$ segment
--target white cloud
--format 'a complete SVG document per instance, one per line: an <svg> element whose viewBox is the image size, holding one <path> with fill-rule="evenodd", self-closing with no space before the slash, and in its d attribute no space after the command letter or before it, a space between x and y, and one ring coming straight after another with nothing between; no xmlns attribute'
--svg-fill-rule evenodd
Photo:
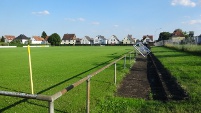
<svg viewBox="0 0 201 113"><path fill-rule="evenodd" d="M186 6L195 7L196 5L196 3L190 0L172 0L171 5L176 6L174 5L179 5Z"/></svg>
<svg viewBox="0 0 201 113"><path fill-rule="evenodd" d="M39 15L49 15L50 14L49 11L45 10L44 11L34 12L32 12L32 14Z"/></svg>
<svg viewBox="0 0 201 113"><path fill-rule="evenodd" d="M191 20L190 19L189 24L193 25L194 24L201 24L201 19L199 20Z"/></svg>
<svg viewBox="0 0 201 113"><path fill-rule="evenodd" d="M93 25L100 25L100 23L98 22L92 22Z"/></svg>
<svg viewBox="0 0 201 113"><path fill-rule="evenodd" d="M83 18L76 18L78 19L72 18L66 18L63 20L72 21L70 22L81 21L82 22L86 20Z"/></svg>
<svg viewBox="0 0 201 113"><path fill-rule="evenodd" d="M192 25L197 24L201 24L201 19L196 19L198 20L192 20L185 22L181 22L184 24L188 24Z"/></svg>
<svg viewBox="0 0 201 113"><path fill-rule="evenodd" d="M85 21L85 19L83 18L78 18L77 20L81 21Z"/></svg>

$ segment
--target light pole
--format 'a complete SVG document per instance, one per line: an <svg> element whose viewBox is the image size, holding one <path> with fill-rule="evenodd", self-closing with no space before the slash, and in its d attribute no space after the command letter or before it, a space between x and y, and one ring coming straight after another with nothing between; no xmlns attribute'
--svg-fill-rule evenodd
<svg viewBox="0 0 201 113"><path fill-rule="evenodd" d="M156 38L156 32L161 29L163 28L157 28L155 31L154 35L155 35Z"/></svg>

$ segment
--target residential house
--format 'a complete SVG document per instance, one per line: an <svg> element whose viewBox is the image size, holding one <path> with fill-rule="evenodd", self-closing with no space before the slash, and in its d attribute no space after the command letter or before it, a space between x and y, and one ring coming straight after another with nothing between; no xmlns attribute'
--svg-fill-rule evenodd
<svg viewBox="0 0 201 113"><path fill-rule="evenodd" d="M148 44L151 45L149 44L153 45L154 41L153 40L153 35L144 35L142 38L143 45L144 44Z"/></svg>
<svg viewBox="0 0 201 113"><path fill-rule="evenodd" d="M195 43L200 45L201 43L201 34L198 36L196 36L194 37Z"/></svg>
<svg viewBox="0 0 201 113"><path fill-rule="evenodd" d="M93 39L88 36L86 36L81 40L81 44L93 44Z"/></svg>
<svg viewBox="0 0 201 113"><path fill-rule="evenodd" d="M15 39L15 36L11 35L6 35L4 36L5 40L6 43L10 43L11 41Z"/></svg>
<svg viewBox="0 0 201 113"><path fill-rule="evenodd" d="M62 39L61 44L71 44L75 45L76 43L76 35L74 34L64 34L63 38Z"/></svg>
<svg viewBox="0 0 201 113"><path fill-rule="evenodd" d="M29 38L23 34L20 34L19 36L14 39L14 40L18 40L23 44L28 44Z"/></svg>
<svg viewBox="0 0 201 113"><path fill-rule="evenodd" d="M180 43L185 40L185 37L181 29L177 29L172 33L172 37L169 38L171 39L173 43Z"/></svg>
<svg viewBox="0 0 201 113"><path fill-rule="evenodd" d="M135 39L131 37L133 36L128 34L123 40L122 39L123 44L135 44Z"/></svg>
<svg viewBox="0 0 201 113"><path fill-rule="evenodd" d="M48 41L49 36L45 36L47 37L42 41L42 44L49 44Z"/></svg>
<svg viewBox="0 0 201 113"><path fill-rule="evenodd" d="M76 44L81 44L81 40L83 39L77 38L76 39Z"/></svg>
<svg viewBox="0 0 201 113"><path fill-rule="evenodd" d="M95 37L94 40L94 44L107 44L107 39L104 38L104 36L99 35Z"/></svg>
<svg viewBox="0 0 201 113"><path fill-rule="evenodd" d="M31 43L34 44L44 44L44 41L45 39L39 36L33 36L31 39Z"/></svg>
<svg viewBox="0 0 201 113"><path fill-rule="evenodd" d="M118 38L114 35L112 35L108 40L108 44L120 44L120 42Z"/></svg>

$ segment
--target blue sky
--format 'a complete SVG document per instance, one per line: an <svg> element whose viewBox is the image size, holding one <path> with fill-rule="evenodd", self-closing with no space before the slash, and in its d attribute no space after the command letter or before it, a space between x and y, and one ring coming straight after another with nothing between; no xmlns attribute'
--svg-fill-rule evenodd
<svg viewBox="0 0 201 113"><path fill-rule="evenodd" d="M154 39L158 39L158 34L163 31L172 32L176 29L179 28L185 31L194 31L196 36L197 35L201 34L201 0L0 0L1 5L0 10L0 36L7 35L12 35L17 36L21 34L24 34L29 37L42 34L42 31L45 31L49 36L53 33L57 33L60 35L61 39L65 33L75 33L78 38L82 38L87 35L93 38L98 35L103 35L106 39L114 35L115 35L121 40L129 34L132 34L133 38L141 39L143 35L153 35Z"/></svg>

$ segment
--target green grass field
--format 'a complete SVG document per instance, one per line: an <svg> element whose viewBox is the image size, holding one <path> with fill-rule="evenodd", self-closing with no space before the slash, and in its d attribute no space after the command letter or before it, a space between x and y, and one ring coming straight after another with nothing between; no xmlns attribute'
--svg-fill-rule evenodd
<svg viewBox="0 0 201 113"><path fill-rule="evenodd" d="M153 47L152 50L154 54L171 73L177 80L183 88L184 89L186 90L189 95L189 100L183 101L169 102L161 105L164 105L164 108L167 108L167 111L170 112L175 112L182 113L186 112L187 113L191 112L192 113L196 113L201 112L201 70L201 58L199 55L195 55L188 52L184 52L178 51L174 49L171 49L163 47Z"/></svg>
<svg viewBox="0 0 201 113"><path fill-rule="evenodd" d="M113 77L114 73L114 65L95 76L91 80L91 94L90 107L92 113L142 113L146 112L151 113L197 113L201 112L201 80L200 75L201 65L201 57L196 55L162 47L153 47L152 52L156 56L178 81L181 85L189 94L189 100L177 101L171 101L165 102L153 100L147 100L132 98L115 97L115 93L118 86L114 85ZM91 73L92 73L118 58L127 52L133 50L133 46L117 47L106 47L61 47L39 48L31 48L31 54L33 71L34 91L35 93L40 94L51 95L57 92ZM1 61L0 74L1 78L0 85L0 90L13 91L29 93L31 92L30 85L28 61L28 54L26 48L13 48L11 49L0 49L0 63ZM0 96L0 108L1 112L10 113L16 112L17 113L44 113L48 112L48 106L47 102L29 99L29 100L13 97ZM83 83L58 99L54 102L55 106L55 113L61 113L65 112L70 113L85 112L86 108L86 83ZM123 69L123 64L124 60L122 59L117 64L117 83L119 83L125 75L125 73L128 73L129 68ZM130 66L128 59L127 61L127 67Z"/></svg>
<svg viewBox="0 0 201 113"><path fill-rule="evenodd" d="M31 53L33 76L34 90L35 94L51 95L63 89L73 83L90 74L94 72L118 58L128 52L134 50L133 46L117 47L102 47L61 47L39 48L31 48ZM0 49L0 63L1 61L0 74L1 78L0 85L0 90L19 92L31 93L30 82L28 56L27 48L15 48L9 49ZM96 76L92 77L91 84L91 111L99 109L100 108L96 108L97 104L102 100L107 97L113 97L115 92L116 88L113 81L114 75L114 66L112 66L105 70ZM86 87L85 83L77 87L72 90L57 100L55 102L55 112L81 112L85 111ZM1 111L6 112L48 112L48 106L47 102L43 102L36 100L28 100L19 98L11 97L0 96L0 107ZM117 63L117 82L119 83L124 75L128 72L128 68L123 70L123 59ZM127 61L127 67L130 67L129 61Z"/></svg>

